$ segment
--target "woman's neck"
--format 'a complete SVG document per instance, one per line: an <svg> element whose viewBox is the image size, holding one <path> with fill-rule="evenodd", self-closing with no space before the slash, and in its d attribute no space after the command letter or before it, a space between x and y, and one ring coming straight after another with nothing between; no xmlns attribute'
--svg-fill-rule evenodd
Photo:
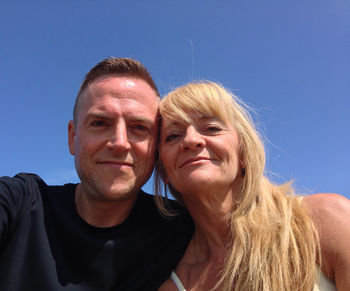
<svg viewBox="0 0 350 291"><path fill-rule="evenodd" d="M217 259L225 255L228 242L231 238L229 230L230 220L229 216L232 210L233 201L231 193L221 196L216 193L212 195L202 193L191 197L191 201L184 201L193 219L195 226L195 232L188 248L191 254L191 259L194 262L201 262L207 260Z"/></svg>

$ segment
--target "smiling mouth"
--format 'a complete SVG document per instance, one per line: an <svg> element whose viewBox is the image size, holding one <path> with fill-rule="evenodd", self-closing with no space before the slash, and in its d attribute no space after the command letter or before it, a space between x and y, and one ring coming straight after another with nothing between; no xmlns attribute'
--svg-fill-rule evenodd
<svg viewBox="0 0 350 291"><path fill-rule="evenodd" d="M203 157L200 157L196 158L190 159L186 161L182 164L181 164L180 168L182 168L186 166L187 165L198 162L203 161L208 161L211 159Z"/></svg>
<svg viewBox="0 0 350 291"><path fill-rule="evenodd" d="M121 161L103 161L101 162L96 163L98 164L105 165L115 167L123 167L121 166L133 167L133 164L127 162Z"/></svg>

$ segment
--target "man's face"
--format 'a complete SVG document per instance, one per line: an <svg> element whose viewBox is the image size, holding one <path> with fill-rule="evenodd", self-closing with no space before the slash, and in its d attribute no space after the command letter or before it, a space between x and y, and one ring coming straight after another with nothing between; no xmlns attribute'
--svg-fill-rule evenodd
<svg viewBox="0 0 350 291"><path fill-rule="evenodd" d="M75 166L81 181L81 189L85 195L102 202L107 201L121 201L135 198L141 188L149 178L153 170L155 154L157 143L158 117L158 97L152 88L143 80L130 77L108 75L100 77L93 82L82 92L81 101L76 122L71 121L69 125L69 147L71 154L75 156Z"/></svg>

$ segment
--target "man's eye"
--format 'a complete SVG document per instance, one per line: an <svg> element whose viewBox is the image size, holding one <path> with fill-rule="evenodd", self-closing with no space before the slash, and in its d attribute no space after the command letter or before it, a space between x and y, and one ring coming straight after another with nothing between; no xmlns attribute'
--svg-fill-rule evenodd
<svg viewBox="0 0 350 291"><path fill-rule="evenodd" d="M133 125L132 128L139 131L143 131L148 132L149 130L150 129L146 126L141 124L135 124L137 125Z"/></svg>
<svg viewBox="0 0 350 291"><path fill-rule="evenodd" d="M91 121L90 126L95 127L102 127L107 125L107 123L105 121L101 120L96 120L92 122Z"/></svg>

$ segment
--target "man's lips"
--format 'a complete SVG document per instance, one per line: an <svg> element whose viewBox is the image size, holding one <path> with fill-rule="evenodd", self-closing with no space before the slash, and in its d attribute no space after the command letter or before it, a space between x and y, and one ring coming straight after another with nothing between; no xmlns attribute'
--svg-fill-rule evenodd
<svg viewBox="0 0 350 291"><path fill-rule="evenodd" d="M98 161L97 164L100 164L110 166L114 166L119 167L124 166L133 167L133 164L125 161L110 161L106 160L108 161Z"/></svg>
<svg viewBox="0 0 350 291"><path fill-rule="evenodd" d="M198 161L207 160L211 160L210 158L204 157L195 157L197 158L192 158L187 160L179 166L181 167L179 168L182 168L187 165L191 163L197 162Z"/></svg>

